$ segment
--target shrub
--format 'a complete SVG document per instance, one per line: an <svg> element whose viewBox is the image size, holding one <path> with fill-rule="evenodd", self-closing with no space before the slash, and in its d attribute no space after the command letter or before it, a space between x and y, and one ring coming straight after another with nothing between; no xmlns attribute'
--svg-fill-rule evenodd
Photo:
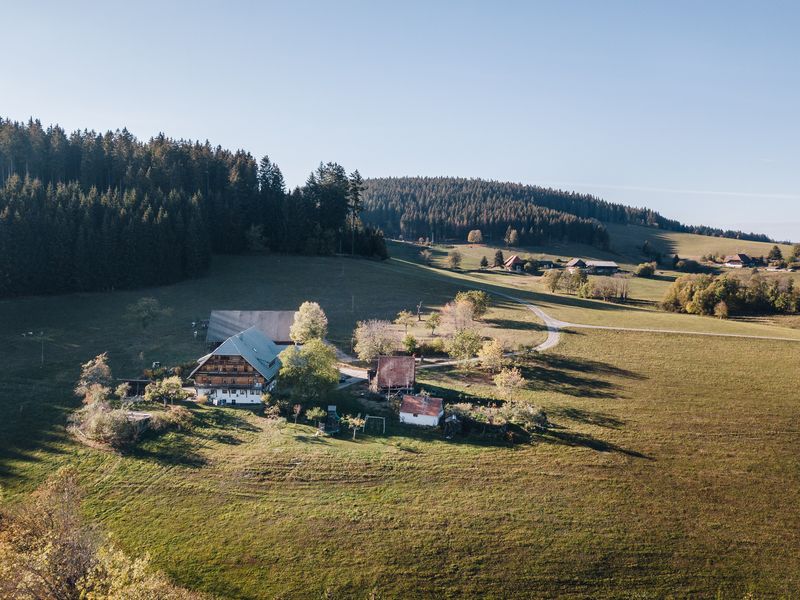
<svg viewBox="0 0 800 600"><path fill-rule="evenodd" d="M445 353L445 342L443 338L436 338L434 339L419 345L418 350L421 355L440 355Z"/></svg>
<svg viewBox="0 0 800 600"><path fill-rule="evenodd" d="M482 367L490 371L497 371L502 368L504 360L503 351L503 343L496 339L494 339L484 343L478 354Z"/></svg>
<svg viewBox="0 0 800 600"><path fill-rule="evenodd" d="M403 349L409 354L413 354L417 351L418 347L416 338L412 334L407 334L402 341Z"/></svg>
<svg viewBox="0 0 800 600"><path fill-rule="evenodd" d="M494 383L500 391L502 395L508 399L510 398L514 391L523 386L526 382L519 368L514 367L512 368L503 368L494 378Z"/></svg>
<svg viewBox="0 0 800 600"><path fill-rule="evenodd" d="M153 413L148 427L155 432L160 432L172 429L185 430L190 429L194 421L194 416L190 410L182 406L172 406L166 411Z"/></svg>
<svg viewBox="0 0 800 600"><path fill-rule="evenodd" d="M70 430L86 439L106 445L118 450L126 449L131 446L139 439L139 428L129 419L127 411L123 409L113 409L105 402L97 402L88 405L75 412L70 418Z"/></svg>
<svg viewBox="0 0 800 600"><path fill-rule="evenodd" d="M450 341L447 346L447 353L452 357L456 359L463 360L475 357L481 348L482 342L480 335L476 331L469 329L464 329L457 332Z"/></svg>
<svg viewBox="0 0 800 600"><path fill-rule="evenodd" d="M642 263L637 266L634 273L637 277L648 278L653 277L655 273L657 264L654 262L645 262L647 263Z"/></svg>
<svg viewBox="0 0 800 600"><path fill-rule="evenodd" d="M723 319L727 319L729 316L729 311L727 303L724 301L719 301L715 306L714 311L714 315L718 318Z"/></svg>
<svg viewBox="0 0 800 600"><path fill-rule="evenodd" d="M209 399L207 395L201 394L196 397L196 403L199 405L204 406L208 404L209 403Z"/></svg>
<svg viewBox="0 0 800 600"><path fill-rule="evenodd" d="M453 270L459 270L462 260L462 255L459 251L454 249L449 253L448 258L448 266Z"/></svg>

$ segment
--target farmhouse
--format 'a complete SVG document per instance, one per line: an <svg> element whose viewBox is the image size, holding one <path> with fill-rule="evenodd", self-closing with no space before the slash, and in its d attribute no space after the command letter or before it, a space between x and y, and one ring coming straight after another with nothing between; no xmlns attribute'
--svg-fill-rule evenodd
<svg viewBox="0 0 800 600"><path fill-rule="evenodd" d="M420 395L404 395L399 413L400 422L405 423L426 426L437 426L444 413L443 404L443 399Z"/></svg>
<svg viewBox="0 0 800 600"><path fill-rule="evenodd" d="M213 310L210 316L206 340L211 347L217 346L237 333L255 327L263 334L278 345L288 345L292 343L289 332L294 320L296 311L254 311L232 310Z"/></svg>
<svg viewBox="0 0 800 600"><path fill-rule="evenodd" d="M515 272L521 272L524 270L524 266L525 262L517 255L513 255L504 261L504 266L505 270Z"/></svg>
<svg viewBox="0 0 800 600"><path fill-rule="evenodd" d="M753 264L753 260L747 255L742 253L737 253L737 254L726 256L724 264L725 267L734 268L741 268L749 266Z"/></svg>
<svg viewBox="0 0 800 600"><path fill-rule="evenodd" d="M586 262L579 258L572 258L566 265L566 269L571 273L579 271L586 268Z"/></svg>
<svg viewBox="0 0 800 600"><path fill-rule="evenodd" d="M569 272L573 273L581 271L585 271L589 273L600 275L607 275L616 273L619 269L618 264L612 261L585 261L579 258L574 258L567 263L566 267Z"/></svg>
<svg viewBox="0 0 800 600"><path fill-rule="evenodd" d="M386 392L391 393L401 391L412 392L415 384L415 371L416 365L414 357L406 356L380 356L378 359L378 364L374 375L371 380L370 385L371 389L376 392Z"/></svg>
<svg viewBox="0 0 800 600"><path fill-rule="evenodd" d="M270 390L281 365L278 357L279 347L255 326L230 337L209 354L198 359L198 365L189 377L194 379L197 394L206 396L216 405L257 404L263 391Z"/></svg>

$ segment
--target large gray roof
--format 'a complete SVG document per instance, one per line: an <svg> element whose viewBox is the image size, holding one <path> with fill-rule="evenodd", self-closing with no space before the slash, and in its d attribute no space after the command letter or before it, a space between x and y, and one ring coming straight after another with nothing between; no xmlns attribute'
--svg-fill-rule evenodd
<svg viewBox="0 0 800 600"><path fill-rule="evenodd" d="M255 327L274 342L279 343L291 343L289 331L293 322L296 311L255 311L233 310L213 310L210 317L206 341L210 343L218 343L228 339L232 335L250 328Z"/></svg>
<svg viewBox="0 0 800 600"><path fill-rule="evenodd" d="M228 338L212 352L199 359L197 370L212 356L241 356L267 380L273 379L281 367L281 362L277 359L280 348L270 339L254 326Z"/></svg>

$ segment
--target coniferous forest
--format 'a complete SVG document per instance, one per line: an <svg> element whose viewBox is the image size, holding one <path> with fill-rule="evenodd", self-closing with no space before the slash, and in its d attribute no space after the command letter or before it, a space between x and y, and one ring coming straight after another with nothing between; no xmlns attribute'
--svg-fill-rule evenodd
<svg viewBox="0 0 800 600"><path fill-rule="evenodd" d="M468 231L476 228L500 241L509 227L518 229L521 245L537 245L560 240L585 243L605 248L609 245L608 232L601 222L629 224L657 227L665 230L758 241L772 241L765 235L722 230L703 226L688 226L664 217L655 211L612 203L589 195L515 183L448 177L401 177L367 179L364 200L364 220L380 227L391 236L449 238L465 239Z"/></svg>
<svg viewBox="0 0 800 600"><path fill-rule="evenodd" d="M254 250L314 254L350 253L385 258L387 254L382 232L362 224L359 217L363 182L357 171L349 175L336 163L322 164L311 173L305 185L288 192L279 167L266 156L259 161L243 150L232 151L205 143L171 139L161 135L142 143L125 129L102 134L85 130L68 134L58 126L43 127L37 119L22 123L0 119L0 296L101 290L163 284L199 275L208 267L212 253L241 253Z"/></svg>

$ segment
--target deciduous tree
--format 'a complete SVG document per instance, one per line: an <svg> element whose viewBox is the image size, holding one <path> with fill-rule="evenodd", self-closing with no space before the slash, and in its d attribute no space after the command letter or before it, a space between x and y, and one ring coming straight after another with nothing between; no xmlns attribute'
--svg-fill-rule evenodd
<svg viewBox="0 0 800 600"><path fill-rule="evenodd" d="M392 330L391 325L388 321L376 320L368 320L359 322L354 332L354 350L360 359L366 361L371 361L379 356L391 354L394 350L397 344L397 335Z"/></svg>
<svg viewBox="0 0 800 600"><path fill-rule="evenodd" d="M339 374L336 364L336 357L334 349L319 339L312 339L301 347L291 346L282 351L279 357L281 364L278 381L278 389L288 394L290 398L300 403L316 402L324 399L335 387L339 379Z"/></svg>
<svg viewBox="0 0 800 600"><path fill-rule="evenodd" d="M324 339L327 334L328 322L327 316L319 304L315 302L307 301L302 303L294 317L294 321L290 329L290 336L293 341L298 344L304 344L314 339Z"/></svg>

